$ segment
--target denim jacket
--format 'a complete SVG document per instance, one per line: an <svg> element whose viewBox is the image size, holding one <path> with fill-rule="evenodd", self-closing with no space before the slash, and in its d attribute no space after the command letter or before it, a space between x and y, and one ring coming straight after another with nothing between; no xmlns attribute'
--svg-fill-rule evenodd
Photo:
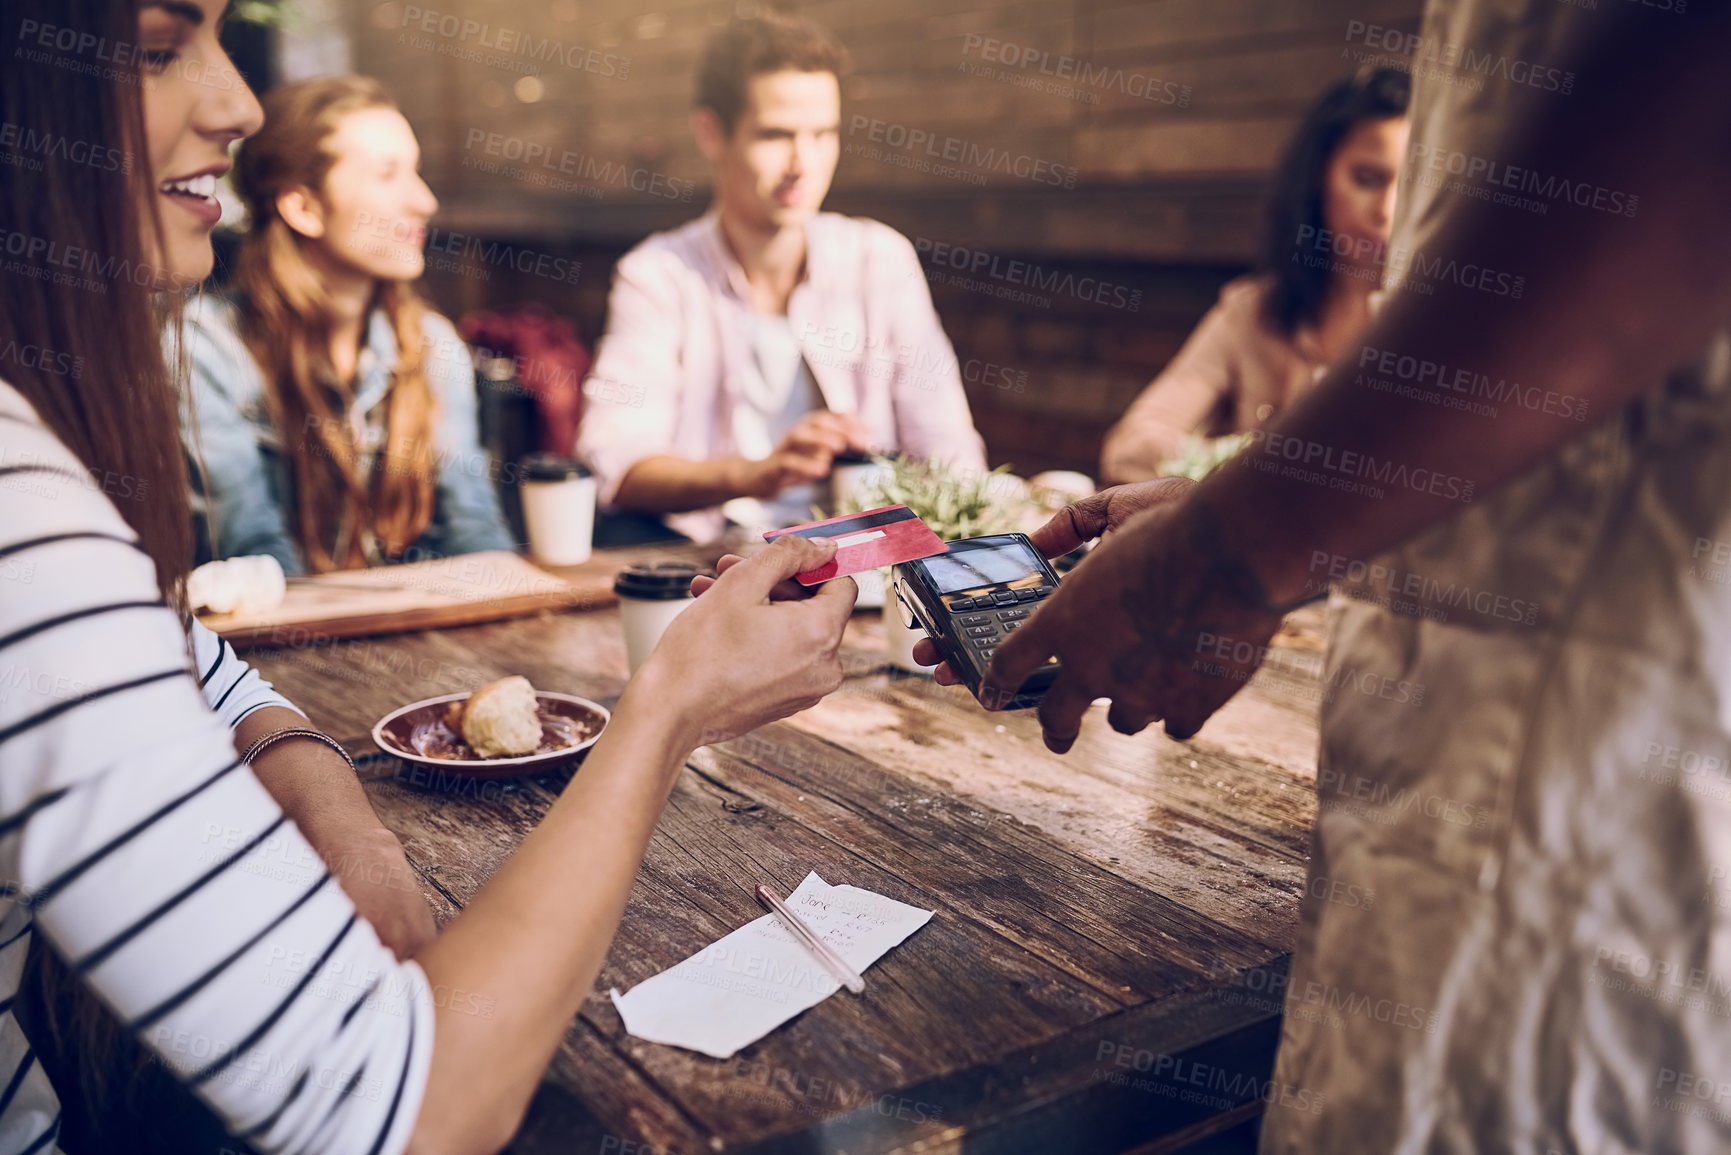
<svg viewBox="0 0 1731 1155"><path fill-rule="evenodd" d="M209 555L217 558L263 554L275 556L287 573L302 573L307 567L291 529L290 470L281 435L267 409L263 375L240 338L235 305L221 297L205 296L190 301L183 324L190 371L190 406L183 405L183 442L195 462L203 462L204 493L198 500ZM491 460L479 444L474 376L468 351L448 319L428 311L424 321L427 375L441 408L434 453L438 471L434 516L427 530L406 554L405 560L514 548L493 485ZM398 348L392 326L382 309L372 313L358 364L354 403L346 417L359 435L367 463L383 437L383 402L392 386ZM171 361L176 355L173 331L167 336Z"/></svg>

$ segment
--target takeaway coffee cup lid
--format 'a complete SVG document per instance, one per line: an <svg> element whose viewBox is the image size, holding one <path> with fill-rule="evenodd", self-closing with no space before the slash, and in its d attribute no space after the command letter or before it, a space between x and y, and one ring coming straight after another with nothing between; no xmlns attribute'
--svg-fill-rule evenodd
<svg viewBox="0 0 1731 1155"><path fill-rule="evenodd" d="M541 452L528 455L520 462L520 473L524 480L537 482L560 481L591 476L590 470L579 462L557 454Z"/></svg>
<svg viewBox="0 0 1731 1155"><path fill-rule="evenodd" d="M675 600L688 597L690 582L699 572L698 567L689 563L666 562L647 565L628 566L615 578L614 591L618 596L643 600Z"/></svg>

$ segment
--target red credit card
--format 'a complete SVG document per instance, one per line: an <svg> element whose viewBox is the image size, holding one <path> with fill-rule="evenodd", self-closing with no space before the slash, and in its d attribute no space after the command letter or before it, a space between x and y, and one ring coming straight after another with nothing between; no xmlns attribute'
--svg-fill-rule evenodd
<svg viewBox="0 0 1731 1155"><path fill-rule="evenodd" d="M788 534L815 539L834 539L838 547L835 557L822 567L795 575L802 585L814 585L837 577L948 552L949 548L926 524L905 505L895 505L764 533L764 539L771 541Z"/></svg>

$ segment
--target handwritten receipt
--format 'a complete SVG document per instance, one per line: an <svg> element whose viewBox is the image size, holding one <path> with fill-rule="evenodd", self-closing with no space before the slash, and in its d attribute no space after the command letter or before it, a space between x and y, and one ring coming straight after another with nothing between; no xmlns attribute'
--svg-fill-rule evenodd
<svg viewBox="0 0 1731 1155"><path fill-rule="evenodd" d="M764 915L622 995L615 989L609 993L630 1034L650 1041L679 1046L724 1059L841 989L833 977L774 915ZM859 974L925 924L933 914L861 888L829 885L813 871L786 901L793 910Z"/></svg>

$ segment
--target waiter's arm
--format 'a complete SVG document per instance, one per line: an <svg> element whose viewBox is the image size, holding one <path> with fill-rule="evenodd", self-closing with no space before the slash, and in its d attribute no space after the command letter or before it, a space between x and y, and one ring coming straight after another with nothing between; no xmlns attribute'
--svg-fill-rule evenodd
<svg viewBox="0 0 1731 1155"><path fill-rule="evenodd" d="M1640 197L1633 218L1559 201L1541 215L1460 197L1424 263L1476 265L1530 274L1520 301L1435 278L1432 296L1403 290L1310 396L1249 451L1264 453L1266 464L1288 461L1377 484L1378 498L1248 468L1222 469L1198 490L1231 552L1245 561L1277 605L1302 595L1312 551L1366 558L1459 511L1461 482L1472 481L1477 497L1548 455L1653 386L1731 319L1731 95L1731 5L1700 4L1682 17L1623 4L1601 13L1594 40L1579 56L1577 92L1550 96L1497 154L1499 159ZM1377 366L1384 352L1534 386L1588 405L1586 421L1505 401L1490 418L1356 384L1359 374L1388 378ZM1367 457L1405 469L1406 484L1384 484L1361 472Z"/></svg>
<svg viewBox="0 0 1731 1155"><path fill-rule="evenodd" d="M1067 751L1091 702L1110 697L1109 724L1130 734L1159 719L1173 738L1189 737L1252 676L1281 620L1279 607L1304 596L1313 556L1368 558L1457 513L1470 482L1474 499L1547 456L1652 387L1731 318L1731 217L1724 205L1731 178L1731 70L1725 70L1731 5L1697 6L1683 17L1621 4L1592 17L1593 43L1571 56L1579 90L1530 104L1535 114L1500 145L1461 139L1448 146L1641 197L1633 218L1555 202L1542 216L1457 196L1423 255L1394 254L1406 271L1433 287L1427 295L1404 289L1315 391L1209 480L1174 503L1147 508L1110 535L1023 627L998 646L980 694L988 705L1006 704L1033 669L1055 655L1062 668L1038 708L1048 747ZM1377 377L1399 376L1401 357L1484 374L1585 402L1590 420L1505 402L1489 417L1358 383L1375 350ZM1484 266L1530 278L1518 301L1498 278L1482 286ZM1384 350L1396 357L1392 376L1379 365Z"/></svg>

